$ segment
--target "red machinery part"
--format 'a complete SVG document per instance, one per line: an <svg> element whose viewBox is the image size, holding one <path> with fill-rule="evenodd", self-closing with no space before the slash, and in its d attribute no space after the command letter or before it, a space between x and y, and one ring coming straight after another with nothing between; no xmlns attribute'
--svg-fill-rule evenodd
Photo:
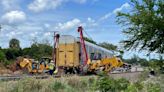
<svg viewBox="0 0 164 92"><path fill-rule="evenodd" d="M83 29L81 25L79 28L78 26L78 31L80 34L80 42L82 49L82 56L83 56L85 60L84 61L84 67L87 63L88 59L88 55L86 49L85 43L83 35Z"/></svg>
<svg viewBox="0 0 164 92"><path fill-rule="evenodd" d="M54 42L53 55L53 59L55 66L56 64L56 48L58 48L59 40L60 35L58 33L57 35L55 31L54 34Z"/></svg>

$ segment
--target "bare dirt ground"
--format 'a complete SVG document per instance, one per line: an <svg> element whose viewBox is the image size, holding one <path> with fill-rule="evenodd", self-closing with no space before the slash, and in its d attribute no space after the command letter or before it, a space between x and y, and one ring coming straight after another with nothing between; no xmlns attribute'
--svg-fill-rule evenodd
<svg viewBox="0 0 164 92"><path fill-rule="evenodd" d="M0 63L0 75L8 75L12 74L12 71L11 71L5 67Z"/></svg>
<svg viewBox="0 0 164 92"><path fill-rule="evenodd" d="M110 77L111 75L111 77L116 79L120 78L124 78L132 82L135 82L139 80L140 76L142 73L143 72L130 72L132 73L128 72L130 73L126 72L128 73L121 73L109 74Z"/></svg>

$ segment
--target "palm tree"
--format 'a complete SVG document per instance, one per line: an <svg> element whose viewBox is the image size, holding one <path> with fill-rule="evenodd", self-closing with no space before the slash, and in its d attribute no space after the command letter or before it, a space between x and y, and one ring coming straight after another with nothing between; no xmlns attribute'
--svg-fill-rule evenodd
<svg viewBox="0 0 164 92"><path fill-rule="evenodd" d="M13 39L10 40L9 45L10 48L19 49L20 49L20 43L18 39L13 38Z"/></svg>

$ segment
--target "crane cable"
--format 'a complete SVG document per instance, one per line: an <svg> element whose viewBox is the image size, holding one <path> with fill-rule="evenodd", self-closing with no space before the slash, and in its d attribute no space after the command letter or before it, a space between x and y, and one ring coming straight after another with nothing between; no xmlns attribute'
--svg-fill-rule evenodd
<svg viewBox="0 0 164 92"><path fill-rule="evenodd" d="M89 39L93 40L91 36L84 30L83 30L85 34L86 34Z"/></svg>

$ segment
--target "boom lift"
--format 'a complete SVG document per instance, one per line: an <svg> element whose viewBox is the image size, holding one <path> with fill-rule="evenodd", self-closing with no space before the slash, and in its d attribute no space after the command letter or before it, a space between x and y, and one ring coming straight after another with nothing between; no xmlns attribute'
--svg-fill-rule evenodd
<svg viewBox="0 0 164 92"><path fill-rule="evenodd" d="M82 53L84 60L84 67L87 63L88 59L88 55L86 49L85 43L83 35L83 30L82 32L83 29L81 25L79 28L78 26L78 31L80 34L80 43L82 47Z"/></svg>

